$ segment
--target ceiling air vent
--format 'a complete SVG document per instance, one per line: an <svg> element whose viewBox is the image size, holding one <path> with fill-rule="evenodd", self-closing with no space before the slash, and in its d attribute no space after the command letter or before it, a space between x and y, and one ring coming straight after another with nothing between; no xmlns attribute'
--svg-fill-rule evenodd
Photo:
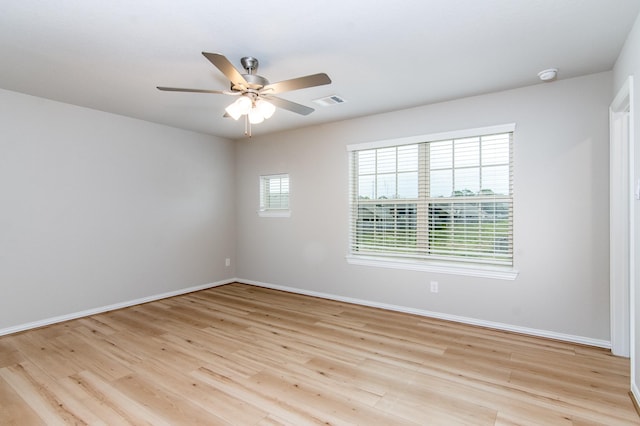
<svg viewBox="0 0 640 426"><path fill-rule="evenodd" d="M343 98L337 95L332 95L330 96L313 100L313 102L321 106L329 106L339 104L346 102L347 101Z"/></svg>

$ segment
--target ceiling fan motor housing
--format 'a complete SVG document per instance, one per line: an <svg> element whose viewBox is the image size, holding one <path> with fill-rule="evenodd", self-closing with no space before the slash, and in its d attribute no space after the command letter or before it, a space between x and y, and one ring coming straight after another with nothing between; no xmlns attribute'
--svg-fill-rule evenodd
<svg viewBox="0 0 640 426"><path fill-rule="evenodd" d="M244 74L242 75L248 84L248 89L258 90L265 86L269 84L269 81L265 78L261 76L254 74ZM232 90L234 87L232 83Z"/></svg>

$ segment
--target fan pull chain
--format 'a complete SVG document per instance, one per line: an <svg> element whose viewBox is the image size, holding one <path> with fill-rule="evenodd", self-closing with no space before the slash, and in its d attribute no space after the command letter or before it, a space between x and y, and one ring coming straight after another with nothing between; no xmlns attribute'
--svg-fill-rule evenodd
<svg viewBox="0 0 640 426"><path fill-rule="evenodd" d="M251 124L248 117L248 114L246 114L245 117L245 128L244 135L249 137L250 139L251 137Z"/></svg>

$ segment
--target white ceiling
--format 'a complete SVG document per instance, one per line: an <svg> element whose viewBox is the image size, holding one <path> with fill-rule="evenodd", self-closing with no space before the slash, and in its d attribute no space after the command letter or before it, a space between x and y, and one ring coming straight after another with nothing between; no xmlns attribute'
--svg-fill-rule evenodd
<svg viewBox="0 0 640 426"><path fill-rule="evenodd" d="M228 81L200 52L222 53L241 71L240 57L253 55L260 60L259 74L274 82L320 72L328 73L333 84L286 93L280 97L317 109L309 117L279 109L270 120L253 127L254 135L389 111L539 83L537 72L550 67L559 67L559 79L610 70L640 9L639 0L260 0L226 1L204 0L3 0L0 9L0 88L229 138L242 138L244 124L222 116L224 107L235 99L226 95L161 92L154 88L158 85L219 90L228 89ZM327 107L316 106L311 100L335 94L348 100L344 104Z"/></svg>

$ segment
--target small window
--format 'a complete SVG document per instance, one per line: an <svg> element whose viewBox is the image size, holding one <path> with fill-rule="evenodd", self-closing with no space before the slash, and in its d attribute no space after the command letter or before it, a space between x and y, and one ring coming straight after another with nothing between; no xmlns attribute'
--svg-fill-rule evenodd
<svg viewBox="0 0 640 426"><path fill-rule="evenodd" d="M260 203L259 216L265 216L286 217L290 216L289 201L289 191L290 187L288 174L279 174L275 175L266 175L260 177Z"/></svg>

